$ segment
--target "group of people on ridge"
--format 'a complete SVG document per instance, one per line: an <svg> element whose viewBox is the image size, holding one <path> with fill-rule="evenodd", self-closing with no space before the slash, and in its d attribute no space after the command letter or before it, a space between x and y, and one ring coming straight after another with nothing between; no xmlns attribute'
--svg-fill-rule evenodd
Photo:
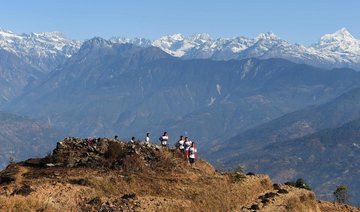
<svg viewBox="0 0 360 212"><path fill-rule="evenodd" d="M187 137L185 137L181 135L179 140L177 142L175 146L182 152L186 155L186 157L188 160L191 166L193 167L195 166L195 162L197 150L194 142L193 142Z"/></svg>
<svg viewBox="0 0 360 212"><path fill-rule="evenodd" d="M175 147L185 154L186 157L191 166L191 167L195 167L195 163L197 150L194 142L193 142L187 137L185 137L181 135L179 140L176 142ZM159 139L161 147L168 147L168 145L169 137L167 132L164 132L162 136L161 135ZM146 134L145 141L144 139L145 144L150 144L150 133L146 133ZM130 141L132 143L136 142L135 141L135 137L132 137Z"/></svg>

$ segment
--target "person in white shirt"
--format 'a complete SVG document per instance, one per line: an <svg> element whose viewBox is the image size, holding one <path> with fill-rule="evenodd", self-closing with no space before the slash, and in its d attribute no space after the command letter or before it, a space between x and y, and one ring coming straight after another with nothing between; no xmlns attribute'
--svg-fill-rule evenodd
<svg viewBox="0 0 360 212"><path fill-rule="evenodd" d="M181 138L177 141L176 146L177 147L178 147L181 152L185 152L184 141L185 143L184 137L182 136L179 137Z"/></svg>
<svg viewBox="0 0 360 212"><path fill-rule="evenodd" d="M131 144L135 143L135 137L132 137L130 141L130 143L133 143Z"/></svg>
<svg viewBox="0 0 360 212"><path fill-rule="evenodd" d="M189 150L187 149L190 148L192 141L187 137L185 137L184 143L184 147L185 151Z"/></svg>
<svg viewBox="0 0 360 212"><path fill-rule="evenodd" d="M162 136L161 136L159 140L160 140L161 146L166 147L167 147L168 143L168 138L169 140L168 135L168 133L166 132L164 132Z"/></svg>
<svg viewBox="0 0 360 212"><path fill-rule="evenodd" d="M195 146L194 142L192 142L190 147L189 147L187 155L188 157L189 162L192 168L193 168L195 167L195 163L197 150Z"/></svg>
<svg viewBox="0 0 360 212"><path fill-rule="evenodd" d="M146 133L145 142L145 144L150 144L150 133Z"/></svg>

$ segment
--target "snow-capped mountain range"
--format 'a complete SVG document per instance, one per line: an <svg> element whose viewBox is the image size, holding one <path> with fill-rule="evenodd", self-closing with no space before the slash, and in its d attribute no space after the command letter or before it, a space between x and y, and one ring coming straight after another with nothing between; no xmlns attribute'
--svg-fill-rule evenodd
<svg viewBox="0 0 360 212"><path fill-rule="evenodd" d="M308 64L320 67L330 68L339 67L348 67L360 70L360 40L353 37L344 27L334 33L325 35L321 37L318 43L309 46L305 46L300 44L294 44L280 38L273 33L262 33L254 38L238 37L213 39L206 33L198 34L188 37L181 34L163 36L155 40L151 40L143 38L132 38L114 37L110 39L110 42L119 44L128 43L144 47L153 46L158 47L167 53L173 56L185 59L204 59L208 58L216 60L220 60L241 59L253 57L262 59L273 58L280 58L287 59L294 62ZM59 32L21 34L17 34L7 30L0 29L0 48L10 52L22 58L27 62L36 68L45 72L50 71L60 64L67 58L71 57L79 49L83 42L69 39Z"/></svg>
<svg viewBox="0 0 360 212"><path fill-rule="evenodd" d="M209 58L217 60L242 59L253 57L262 59L273 58L280 58L287 59L294 62L329 68L340 67L350 67L360 70L360 40L354 38L344 27L334 33L325 35L320 38L319 42L310 46L306 46L299 44L293 44L280 38L273 33L261 33L255 38L238 37L230 38L224 38L212 39L207 33L199 34L188 37L178 34L163 36L158 39L152 41L141 38L130 39L124 38L112 38L111 41L115 43L130 43L142 46L154 46L158 47L172 56L179 57L186 59L191 59L195 58L202 59Z"/></svg>
<svg viewBox="0 0 360 212"><path fill-rule="evenodd" d="M80 47L82 43L81 41L77 41L66 38L62 33L56 32L37 33L25 34L17 34L10 31L6 30L0 28L0 48L12 53L16 55L35 68L44 72L50 71L58 65L62 63L65 59L71 57Z"/></svg>

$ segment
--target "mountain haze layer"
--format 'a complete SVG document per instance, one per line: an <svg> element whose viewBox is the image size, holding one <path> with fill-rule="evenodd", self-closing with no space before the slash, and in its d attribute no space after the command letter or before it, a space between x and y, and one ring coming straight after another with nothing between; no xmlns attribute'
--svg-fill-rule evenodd
<svg viewBox="0 0 360 212"><path fill-rule="evenodd" d="M34 86L6 107L7 110L44 119L58 126L65 127L80 136L97 136L110 135L119 133L128 137L144 134L148 130L159 133L168 128L174 135L190 133L200 140L211 140L229 138L234 134L287 113L306 106L323 102L339 95L355 86L360 79L360 73L348 69L326 70L293 63L280 59L259 60L253 59L222 61L215 61L207 59L197 60L183 60L170 56L157 47L145 48L130 44L116 44L100 38L95 38L84 43L79 51L74 55L60 68L54 71L41 83Z"/></svg>
<svg viewBox="0 0 360 212"><path fill-rule="evenodd" d="M18 96L31 85L41 81L45 75L53 70L58 66L62 64L78 50L82 42L68 39L62 34L57 32L43 33L19 34L6 30L0 28L0 83L0 105L5 104Z"/></svg>
<svg viewBox="0 0 360 212"><path fill-rule="evenodd" d="M248 171L269 173L277 182L281 182L291 180L302 177L306 178L321 198L331 199L331 191L335 189L337 185L344 184L348 185L354 198L359 196L358 189L360 177L356 167L358 156L358 148L359 139L358 132L360 113L360 88L356 88L331 101L316 107L312 106L283 116L242 133L232 138L215 148L215 152L211 153L212 158L226 167L237 166L240 164L244 165ZM352 199L357 202L356 198Z"/></svg>
<svg viewBox="0 0 360 212"><path fill-rule="evenodd" d="M338 185L347 185L349 189L350 201L354 204L358 204L359 200L357 198L360 194L358 189L360 185L359 159L360 147L360 119L356 119L339 127L322 130L310 135L295 139L280 142L268 145L261 150L261 155L255 154L251 157L248 153L248 158L245 162L247 167L254 167L256 171L261 173L265 172L272 176L275 181L281 181L287 179L296 179L304 176L317 194L320 199L332 200L332 193Z"/></svg>
<svg viewBox="0 0 360 212"><path fill-rule="evenodd" d="M0 152L0 169L6 166L12 160L18 161L23 160L30 157L36 157L45 155L45 153L50 151L52 147L54 142L61 139L64 134L60 131L48 125L38 121L25 117L7 113L0 112L0 141L1 145Z"/></svg>
<svg viewBox="0 0 360 212"><path fill-rule="evenodd" d="M312 106L290 113L246 131L222 143L220 149L227 151L233 151L240 155L249 151L248 147L253 149L254 153L256 148L260 148L264 145L267 145L281 141L298 138L315 132L324 129L338 127L350 121L360 118L360 88L355 88L330 101L318 106ZM229 161L235 162L232 157Z"/></svg>
<svg viewBox="0 0 360 212"><path fill-rule="evenodd" d="M0 105L10 102L14 98L20 95L24 90L42 79L45 75L45 74L26 63L17 56L7 51L0 49Z"/></svg>

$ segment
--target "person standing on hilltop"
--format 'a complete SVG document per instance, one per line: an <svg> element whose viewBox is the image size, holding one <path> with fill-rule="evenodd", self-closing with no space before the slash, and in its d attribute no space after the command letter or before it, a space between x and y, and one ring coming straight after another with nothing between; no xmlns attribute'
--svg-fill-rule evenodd
<svg viewBox="0 0 360 212"><path fill-rule="evenodd" d="M165 132L163 134L159 139L162 147L167 147L168 143L168 134L169 133Z"/></svg>
<svg viewBox="0 0 360 212"><path fill-rule="evenodd" d="M145 144L148 144L146 145L150 144L150 134L148 131L146 134L145 140Z"/></svg>
<svg viewBox="0 0 360 212"><path fill-rule="evenodd" d="M185 151L184 143L185 141L183 136L181 135L179 140L177 141L176 145L177 149L178 147L180 151L184 153Z"/></svg>
<svg viewBox="0 0 360 212"><path fill-rule="evenodd" d="M186 155L188 153L188 149L189 149L192 143L192 141L187 137L185 137L184 144L184 148Z"/></svg>
<svg viewBox="0 0 360 212"><path fill-rule="evenodd" d="M192 168L195 168L195 163L197 150L195 146L195 144L196 143L192 142L190 147L188 149L187 153L187 157Z"/></svg>
<svg viewBox="0 0 360 212"><path fill-rule="evenodd" d="M135 137L132 137L129 143L133 144L134 142L135 144Z"/></svg>

